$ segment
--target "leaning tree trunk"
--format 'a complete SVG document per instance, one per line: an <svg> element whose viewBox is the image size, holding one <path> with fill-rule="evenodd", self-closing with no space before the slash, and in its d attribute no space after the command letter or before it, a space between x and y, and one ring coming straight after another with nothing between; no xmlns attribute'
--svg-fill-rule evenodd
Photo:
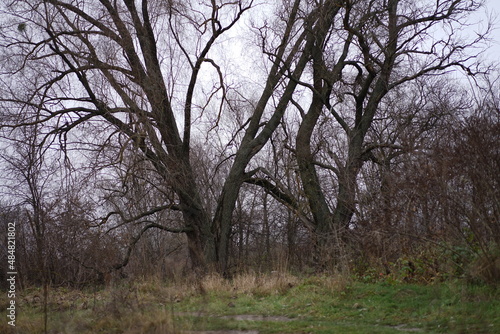
<svg viewBox="0 0 500 334"><path fill-rule="evenodd" d="M345 165L339 169L338 182L338 188L337 203L333 213L333 218L335 225L339 227L340 231L348 229L352 218L355 212L356 202L356 197L357 177L363 165L362 150L362 144L364 139L364 135L358 131L354 130L350 139L349 140L348 156Z"/></svg>
<svg viewBox="0 0 500 334"><path fill-rule="evenodd" d="M332 216L324 194L322 190L320 182L314 163L314 158L311 149L311 139L313 131L321 112L323 105L318 97L314 97L308 113L304 117L297 134L296 143L296 153L298 166L304 192L307 198L313 216L314 230L312 235L314 246L313 261L318 270L323 270L328 262L330 262L330 253L334 245L330 237L333 223Z"/></svg>
<svg viewBox="0 0 500 334"><path fill-rule="evenodd" d="M331 85L324 80L325 70L326 66L323 57L322 50L327 34L340 7L334 1L328 3L318 17L318 21L315 27L315 31L314 38L309 45L309 50L313 61L312 65L313 69L313 82L314 90L312 100L308 112L304 116L299 128L296 139L296 153L298 166L304 192L308 200L313 217L314 226L313 237L315 252L314 250L313 259L318 269L325 269L326 264L331 262L331 252L334 247L334 240L331 238L333 227L332 215L325 196L317 173L311 148L311 139L316 125L325 105L325 98L327 98L331 90ZM336 68L333 72L339 71Z"/></svg>
<svg viewBox="0 0 500 334"><path fill-rule="evenodd" d="M215 240L215 244L217 264L217 271L227 277L228 273L229 251L232 223L232 217L236 204L241 186L243 182L243 178L230 174L224 185L212 224L212 230Z"/></svg>

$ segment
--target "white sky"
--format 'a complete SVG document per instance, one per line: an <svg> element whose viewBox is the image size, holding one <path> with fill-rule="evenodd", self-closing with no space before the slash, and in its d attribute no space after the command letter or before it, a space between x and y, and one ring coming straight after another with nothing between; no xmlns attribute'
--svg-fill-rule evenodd
<svg viewBox="0 0 500 334"><path fill-rule="evenodd" d="M489 16L493 16L494 20L494 29L491 35L492 42L491 49L487 53L488 57L495 61L500 61L500 0L486 0L486 5L485 12L483 16L486 21L487 14Z"/></svg>

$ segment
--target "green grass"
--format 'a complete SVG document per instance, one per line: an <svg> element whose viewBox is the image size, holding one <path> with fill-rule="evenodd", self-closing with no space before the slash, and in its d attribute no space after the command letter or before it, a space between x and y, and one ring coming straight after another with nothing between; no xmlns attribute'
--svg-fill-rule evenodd
<svg viewBox="0 0 500 334"><path fill-rule="evenodd" d="M380 282L367 283L329 277L313 277L301 279L287 275L279 276L262 276L254 274L229 282L216 277L209 278L197 285L182 284L173 286L157 281L125 284L100 291L74 291L62 289L51 290L51 300L49 304L49 333L179 333L183 330L252 330L261 333L399 333L410 332L433 333L500 333L500 294L497 289L484 285L467 285L459 281L426 285ZM42 333L42 307L35 297L38 290L23 291L18 310L17 333ZM8 333L5 320L0 326L0 332Z"/></svg>
<svg viewBox="0 0 500 334"><path fill-rule="evenodd" d="M340 290L330 289L316 279L302 282L285 293L266 296L247 294L232 296L218 293L192 297L175 306L180 311L203 315L196 320L191 316L196 329L256 329L263 333L394 333L419 330L426 333L489 333L500 332L500 304L498 291L488 287L467 287L457 283L451 284L421 285L373 283L363 283L355 282ZM238 321L222 319L219 316L232 314L258 314L272 316L287 316L290 321Z"/></svg>

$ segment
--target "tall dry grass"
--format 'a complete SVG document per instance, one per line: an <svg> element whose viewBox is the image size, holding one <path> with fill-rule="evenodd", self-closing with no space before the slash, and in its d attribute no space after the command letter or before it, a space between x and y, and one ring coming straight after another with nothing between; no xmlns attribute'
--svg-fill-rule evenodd
<svg viewBox="0 0 500 334"><path fill-rule="evenodd" d="M258 273L251 271L235 275L233 279L225 279L217 274L208 275L201 279L199 283L200 289L202 293L224 294L228 293L235 294L271 295L276 294L282 294L298 284L301 279L287 272L275 271L268 273Z"/></svg>

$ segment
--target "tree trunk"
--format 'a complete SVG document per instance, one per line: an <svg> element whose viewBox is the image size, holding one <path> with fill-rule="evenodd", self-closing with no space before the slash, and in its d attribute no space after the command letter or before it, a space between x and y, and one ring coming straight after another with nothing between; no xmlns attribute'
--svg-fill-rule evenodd
<svg viewBox="0 0 500 334"><path fill-rule="evenodd" d="M344 167L339 170L338 181L338 189L337 204L333 213L333 220L335 225L339 227L340 231L347 229L355 212L356 202L356 193L357 177L363 165L362 152L362 144L365 136L357 130L353 130L352 135L349 141L348 156Z"/></svg>
<svg viewBox="0 0 500 334"><path fill-rule="evenodd" d="M215 240L215 245L217 264L217 271L226 276L228 273L230 235L232 224L232 217L236 204L241 186L244 180L243 173L244 167L246 163L239 168L235 168L236 163L235 163L224 185L214 217L212 225L212 230Z"/></svg>
<svg viewBox="0 0 500 334"><path fill-rule="evenodd" d="M167 182L169 182L179 197L179 206L183 216L183 223L187 230L186 234L190 259L193 269L199 273L206 273L210 268L214 266L217 260L215 249L215 243L214 236L211 230L211 220L207 210L203 205L196 181L195 175L192 168L187 154L179 154L175 162L170 160L170 170L178 170L177 175L166 174Z"/></svg>
<svg viewBox="0 0 500 334"><path fill-rule="evenodd" d="M311 138L314 128L321 113L323 105L319 97L314 96L309 111L304 117L297 134L296 143L296 151L298 166L304 192L308 200L313 217L314 227L313 235L314 245L314 249L313 260L318 269L324 269L326 263L330 261L329 253L332 247L334 247L333 242L330 237L332 234L332 216L320 183L315 167L313 154L311 152Z"/></svg>

